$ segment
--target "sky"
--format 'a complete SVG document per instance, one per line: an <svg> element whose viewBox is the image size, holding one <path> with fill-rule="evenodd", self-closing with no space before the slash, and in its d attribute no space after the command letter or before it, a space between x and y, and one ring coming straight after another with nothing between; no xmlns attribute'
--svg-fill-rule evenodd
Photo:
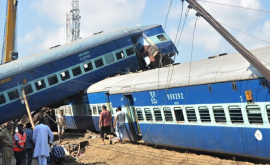
<svg viewBox="0 0 270 165"><path fill-rule="evenodd" d="M120 27L138 26L143 25L158 24L162 25L166 32L173 41L175 41L176 35L181 13L182 0L173 0L169 12L167 22L165 22L171 0L89 0L80 0L81 30L81 38L90 36L94 33ZM71 4L72 0L29 0L25 1L19 0L18 8L17 45L20 58L42 51L46 50L55 45L62 45L66 43L66 15L71 9ZM270 13L231 7L227 6L214 4L209 2L221 3L225 4L270 11L270 0L200 0L199 3L218 21L222 23L261 39L270 42ZM205 59L211 56L223 53L233 53L237 51L213 29L204 19L199 17L197 21L194 36L192 61ZM176 63L183 63L191 61L192 43L193 33L196 17L196 11L191 9L188 13L186 22L177 48L179 53L176 57ZM263 42L250 37L232 29L224 27L234 36L248 49L252 49L269 46L269 43ZM2 37L0 41L0 48L2 49L2 42L4 30L6 9L6 0L0 0L0 36ZM187 8L187 2L184 2L182 21L183 22ZM179 29L182 29L183 23Z"/></svg>

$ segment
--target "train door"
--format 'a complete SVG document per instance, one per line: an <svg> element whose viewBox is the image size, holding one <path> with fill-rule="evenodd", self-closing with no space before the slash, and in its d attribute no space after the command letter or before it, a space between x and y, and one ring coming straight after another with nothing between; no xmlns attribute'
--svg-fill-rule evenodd
<svg viewBox="0 0 270 165"><path fill-rule="evenodd" d="M127 112L127 117L131 133L134 135L134 140L138 140L140 138L139 136L141 135L139 126L135 110L133 99L132 95L124 95L123 98L124 96L124 101Z"/></svg>
<svg viewBox="0 0 270 165"><path fill-rule="evenodd" d="M72 109L73 109L71 105L66 106L62 107L64 108L63 111L66 116L66 124L68 129L77 129L76 124L74 119L74 115L72 111Z"/></svg>

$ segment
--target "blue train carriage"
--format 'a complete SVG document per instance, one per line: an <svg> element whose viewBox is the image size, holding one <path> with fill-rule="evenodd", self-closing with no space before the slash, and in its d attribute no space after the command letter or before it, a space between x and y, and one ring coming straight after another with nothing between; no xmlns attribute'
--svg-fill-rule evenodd
<svg viewBox="0 0 270 165"><path fill-rule="evenodd" d="M140 73L134 73L104 80L92 86L102 90L100 91L93 89L89 95L101 95L107 93L114 110L117 106L121 105L128 118L133 125L133 130L136 135L141 135L146 144L157 144L160 146L165 146L195 150L208 151L215 153L223 153L266 159L270 159L270 149L267 144L270 144L270 105L269 84L256 69L247 62L239 53L222 56L215 58L207 59L163 68L150 70ZM270 69L270 60L268 56L270 52L270 46L258 49L250 50L257 57Z"/></svg>
<svg viewBox="0 0 270 165"><path fill-rule="evenodd" d="M0 65L0 117L0 124L19 117L26 114L25 106L21 102L19 96L22 96L22 86L29 97L29 101L31 111L47 106L55 107L63 104L62 100L67 99L65 103L72 98L73 95L83 90L93 84L109 76L130 71L133 72L140 69L146 69L150 67L156 67L154 64L156 58L167 53L164 63L172 63L171 56L178 52L177 51L171 40L167 36L160 25L145 26L114 29L110 31L99 33L89 37L42 52L25 57L15 61ZM136 45L142 45L152 49L140 50L141 53L138 52ZM163 43L166 45L160 51L158 45ZM139 41L140 36L144 36L143 42ZM161 39L155 40L152 39L158 37ZM152 61L148 60L151 56Z"/></svg>

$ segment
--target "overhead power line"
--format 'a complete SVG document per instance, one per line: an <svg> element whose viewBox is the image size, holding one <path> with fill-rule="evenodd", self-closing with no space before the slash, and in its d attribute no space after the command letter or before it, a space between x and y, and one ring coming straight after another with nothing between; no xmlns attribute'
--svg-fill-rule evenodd
<svg viewBox="0 0 270 165"><path fill-rule="evenodd" d="M244 32L232 27L223 23L219 22L221 24L235 30L248 36L253 38L264 42L270 44L270 42L268 41L266 41L257 37L256 37Z"/></svg>
<svg viewBox="0 0 270 165"><path fill-rule="evenodd" d="M245 9L250 10L263 12L270 13L270 11L266 10L258 9L250 8L239 6L232 5L219 3L215 2L208 1L202 0L196 0L199 1L209 3L220 5L232 7Z"/></svg>

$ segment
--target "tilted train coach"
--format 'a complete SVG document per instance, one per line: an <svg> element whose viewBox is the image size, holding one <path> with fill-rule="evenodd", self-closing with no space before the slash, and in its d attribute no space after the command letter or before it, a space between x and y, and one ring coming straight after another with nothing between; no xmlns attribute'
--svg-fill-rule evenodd
<svg viewBox="0 0 270 165"><path fill-rule="evenodd" d="M138 26L126 28L121 28L95 34L87 38L82 39L39 53L28 56L21 59L0 65L0 124L22 116L27 112L25 107L22 103L20 97L22 97L22 87L29 98L30 109L33 111L46 106L50 106L57 103L61 104L63 100L66 104L73 95L83 90L89 86L107 77L128 71L134 72L136 70L159 67L157 61L160 61L160 56L163 56L162 61L163 65L174 62L171 57L177 53L175 46L160 25L151 25L147 26Z"/></svg>

